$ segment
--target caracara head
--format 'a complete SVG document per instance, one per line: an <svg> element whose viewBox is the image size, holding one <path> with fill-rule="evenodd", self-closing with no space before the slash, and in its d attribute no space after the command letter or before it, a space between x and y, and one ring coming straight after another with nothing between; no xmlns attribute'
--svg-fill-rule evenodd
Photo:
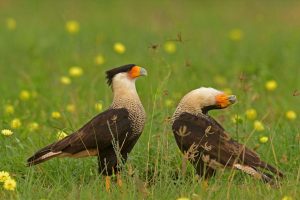
<svg viewBox="0 0 300 200"><path fill-rule="evenodd" d="M125 65L106 71L106 76L108 85L112 85L114 89L114 86L121 87L130 87L134 85L136 79L141 76L145 76L147 75L147 71L143 68L134 64L129 64Z"/></svg>
<svg viewBox="0 0 300 200"><path fill-rule="evenodd" d="M109 85L113 84L114 80L121 79L127 79L131 81L135 81L136 79L137 78L141 76L145 76L147 75L147 71L143 68L134 64L129 64L125 65L106 71L106 76L108 85Z"/></svg>
<svg viewBox="0 0 300 200"><path fill-rule="evenodd" d="M189 109L193 112L201 112L205 114L209 111L215 109L223 109L236 102L236 96L232 95L228 95L221 91L211 88L201 87L190 92L183 97L180 103L180 106Z"/></svg>

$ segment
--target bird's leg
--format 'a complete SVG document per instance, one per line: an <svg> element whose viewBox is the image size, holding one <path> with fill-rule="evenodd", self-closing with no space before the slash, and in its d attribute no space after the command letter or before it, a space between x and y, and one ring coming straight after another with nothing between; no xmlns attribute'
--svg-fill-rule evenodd
<svg viewBox="0 0 300 200"><path fill-rule="evenodd" d="M205 173L205 179L208 180L212 177L214 177L216 173L216 170L210 167L206 166Z"/></svg>
<svg viewBox="0 0 300 200"><path fill-rule="evenodd" d="M205 163L201 160L200 160L196 163L196 167L195 167L200 178L202 178L201 183L201 187L205 190L207 189L209 185L208 182L211 177L215 176L216 170L210 167Z"/></svg>
<svg viewBox="0 0 300 200"><path fill-rule="evenodd" d="M121 188L123 184L122 181L120 173L121 172L117 172L117 176L116 174L117 178L117 185Z"/></svg>
<svg viewBox="0 0 300 200"><path fill-rule="evenodd" d="M106 191L109 192L110 192L111 184L111 177L110 176L106 176L105 179L105 183Z"/></svg>
<svg viewBox="0 0 300 200"><path fill-rule="evenodd" d="M107 192L110 192L111 184L111 177L107 175L105 177L105 187ZM98 170L99 174L102 174L103 170L101 164L101 160L99 155L98 157Z"/></svg>
<svg viewBox="0 0 300 200"><path fill-rule="evenodd" d="M208 179L203 179L201 182L201 187L203 190L207 190L208 186L209 186L208 181Z"/></svg>

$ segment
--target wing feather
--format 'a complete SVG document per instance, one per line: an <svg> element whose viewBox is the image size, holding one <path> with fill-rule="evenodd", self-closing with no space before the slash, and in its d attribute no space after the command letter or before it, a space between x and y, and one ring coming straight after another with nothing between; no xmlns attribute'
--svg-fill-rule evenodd
<svg viewBox="0 0 300 200"><path fill-rule="evenodd" d="M110 109L96 116L77 131L59 141L49 145L43 148L36 152L33 156L28 159L28 165L32 165L40 163L45 161L53 157L56 157L62 155L80 155L81 152L86 150L87 154L91 151L92 153L96 151L100 153L112 147L112 142L117 141L121 143L126 139L127 135L131 133L131 122L129 118L129 112L124 108L119 109Z"/></svg>
<svg viewBox="0 0 300 200"><path fill-rule="evenodd" d="M183 113L174 122L172 128L175 135L176 141L181 150L185 151L189 149L191 145L195 145L199 147L198 149L199 153L202 153L208 156L213 160L218 162L225 166L229 167L233 167L237 163L246 165L254 168L258 167L269 170L276 174L283 175L280 171L262 161L257 153L249 149L244 145L239 143L231 138L226 132L223 127L212 118L208 116L204 115L199 116L195 116L188 113ZM183 128L183 126L185 131L190 134L184 134L182 133L178 134Z"/></svg>
<svg viewBox="0 0 300 200"><path fill-rule="evenodd" d="M129 118L129 112L125 109L110 109L98 115L91 120L87 123L79 130L53 145L51 150L54 152L59 151L70 153L76 153L86 149L92 149L96 148L100 150L106 148L111 145L113 139L117 139L122 141L131 130L131 124Z"/></svg>

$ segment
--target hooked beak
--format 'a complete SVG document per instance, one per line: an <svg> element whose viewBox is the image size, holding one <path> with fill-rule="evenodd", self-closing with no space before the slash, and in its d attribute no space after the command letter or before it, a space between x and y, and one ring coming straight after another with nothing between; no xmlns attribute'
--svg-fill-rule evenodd
<svg viewBox="0 0 300 200"><path fill-rule="evenodd" d="M147 76L148 75L146 69L145 69L141 67L140 70L140 76Z"/></svg>
<svg viewBox="0 0 300 200"><path fill-rule="evenodd" d="M228 100L230 104L234 104L237 100L236 96L234 95L230 95L229 97L228 95Z"/></svg>
<svg viewBox="0 0 300 200"><path fill-rule="evenodd" d="M221 108L225 108L235 103L237 99L235 95L227 95L223 93L224 94L217 95L216 98L216 105L220 107Z"/></svg>
<svg viewBox="0 0 300 200"><path fill-rule="evenodd" d="M146 69L143 68L139 66L134 66L129 72L129 76L134 79L140 76L147 76L147 72Z"/></svg>

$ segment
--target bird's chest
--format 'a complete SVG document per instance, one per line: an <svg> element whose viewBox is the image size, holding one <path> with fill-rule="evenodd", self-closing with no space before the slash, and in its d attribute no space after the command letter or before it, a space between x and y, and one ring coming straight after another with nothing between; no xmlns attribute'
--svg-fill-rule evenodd
<svg viewBox="0 0 300 200"><path fill-rule="evenodd" d="M141 133L143 130L146 119L146 115L143 107L139 106L136 106L131 108L129 114L129 118L131 122L134 135L135 134L141 134Z"/></svg>
<svg viewBox="0 0 300 200"><path fill-rule="evenodd" d="M119 101L112 105L112 108L125 108L128 110L129 114L129 119L131 123L132 133L136 135L140 135L143 130L146 119L146 114L144 109L140 101L131 101L127 99L120 99Z"/></svg>

